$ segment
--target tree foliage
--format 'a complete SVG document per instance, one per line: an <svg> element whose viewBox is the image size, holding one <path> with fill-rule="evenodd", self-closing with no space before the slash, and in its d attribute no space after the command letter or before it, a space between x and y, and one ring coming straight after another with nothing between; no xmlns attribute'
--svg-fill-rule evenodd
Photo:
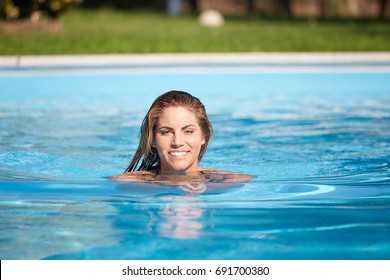
<svg viewBox="0 0 390 280"><path fill-rule="evenodd" d="M0 18L5 20L18 19L32 18L37 15L43 15L47 16L51 18L58 18L61 13L73 6L80 4L84 0L0 0Z"/></svg>

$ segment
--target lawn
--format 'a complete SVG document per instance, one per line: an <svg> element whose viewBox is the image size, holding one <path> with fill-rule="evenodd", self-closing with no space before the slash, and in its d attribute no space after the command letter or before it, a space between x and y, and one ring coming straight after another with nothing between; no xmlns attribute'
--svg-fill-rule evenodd
<svg viewBox="0 0 390 280"><path fill-rule="evenodd" d="M0 31L0 55L78 54L140 53L205 52L334 52L357 51L390 51L390 21L334 20L290 20L262 18L258 16L244 17L228 17L224 26L219 28L211 28L200 26L195 15L190 15L171 17L162 13L144 12L131 12L108 10L87 10L78 9L67 12L60 18L62 28L56 32L29 29L10 32Z"/></svg>

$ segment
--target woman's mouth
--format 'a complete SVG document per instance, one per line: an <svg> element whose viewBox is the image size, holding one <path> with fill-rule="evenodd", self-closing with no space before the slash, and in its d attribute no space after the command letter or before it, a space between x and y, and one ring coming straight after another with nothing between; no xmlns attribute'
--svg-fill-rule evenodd
<svg viewBox="0 0 390 280"><path fill-rule="evenodd" d="M185 157L183 156L187 155L188 151L172 151L167 153L169 154L169 155L173 157Z"/></svg>

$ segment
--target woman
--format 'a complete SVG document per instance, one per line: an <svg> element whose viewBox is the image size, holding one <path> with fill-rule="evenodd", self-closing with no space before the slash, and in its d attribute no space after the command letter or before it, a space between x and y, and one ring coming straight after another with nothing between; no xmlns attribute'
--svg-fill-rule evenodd
<svg viewBox="0 0 390 280"><path fill-rule="evenodd" d="M228 183L249 181L253 176L236 173L203 168L199 167L199 163L207 150L212 133L212 125L209 120L204 106L199 99L185 92L179 91L169 91L156 99L143 120L140 133L140 142L135 154L124 174L111 177L115 181L121 181L155 183L198 186L207 183L224 182Z"/></svg>

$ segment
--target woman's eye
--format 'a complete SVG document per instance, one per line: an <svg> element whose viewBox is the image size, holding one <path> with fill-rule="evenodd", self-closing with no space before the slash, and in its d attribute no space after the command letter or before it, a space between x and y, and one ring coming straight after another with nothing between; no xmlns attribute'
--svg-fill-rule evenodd
<svg viewBox="0 0 390 280"><path fill-rule="evenodd" d="M186 130L185 133L186 134L188 135L193 133L195 131L191 130Z"/></svg>
<svg viewBox="0 0 390 280"><path fill-rule="evenodd" d="M160 130L160 133L162 136L167 135L171 132L168 130Z"/></svg>

